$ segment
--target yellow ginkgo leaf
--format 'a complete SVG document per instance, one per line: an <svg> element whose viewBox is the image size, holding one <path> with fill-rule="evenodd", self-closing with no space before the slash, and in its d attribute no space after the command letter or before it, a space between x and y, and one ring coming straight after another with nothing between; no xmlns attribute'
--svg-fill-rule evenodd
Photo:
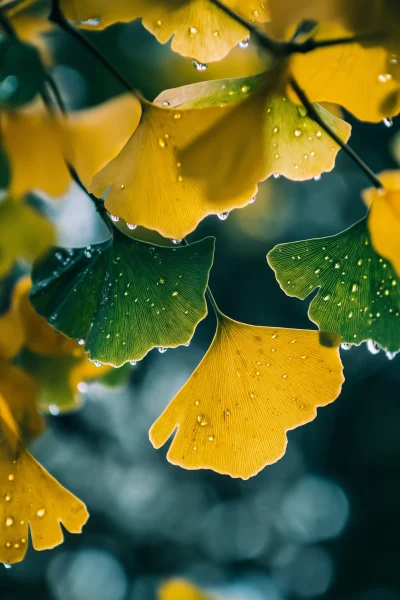
<svg viewBox="0 0 400 600"><path fill-rule="evenodd" d="M13 197L19 197L33 190L39 189L54 197L60 196L66 192L71 182L71 178L65 160L70 162L84 182L88 183L99 170L121 150L135 129L140 118L140 104L133 94L125 94L96 107L73 113L66 117L51 117L40 102L18 111L7 111L0 116L0 123L5 147L11 166L11 180L9 192Z"/></svg>
<svg viewBox="0 0 400 600"><path fill-rule="evenodd" d="M0 359L10 359L17 355L23 345L25 336L22 319L19 310L19 300L18 295L14 292L12 297L10 306L4 313L0 315Z"/></svg>
<svg viewBox="0 0 400 600"><path fill-rule="evenodd" d="M38 386L34 378L18 367L4 360L0 360L0 394L6 401L14 419L18 424L23 442L27 443L39 436L42 432L44 428L44 421L37 409L36 403L38 391Z"/></svg>
<svg viewBox="0 0 400 600"><path fill-rule="evenodd" d="M157 600L210 600L209 597L204 594L196 587L187 581L180 579L172 579L161 585L158 591Z"/></svg>
<svg viewBox="0 0 400 600"><path fill-rule="evenodd" d="M105 204L109 212L132 224L154 229L166 237L181 238L195 229L198 223L207 215L224 213L247 205L257 191L257 183L277 172L295 180L309 179L333 168L339 147L307 115L303 108L292 103L281 93L282 87L273 73L266 82L263 74L244 78L205 82L162 92L153 105L143 100L143 113L139 126L119 155L105 166L92 180L90 190L99 196L110 186ZM349 125L320 108L315 108L341 138L347 141L351 129Z"/></svg>
<svg viewBox="0 0 400 600"><path fill-rule="evenodd" d="M51 549L63 542L63 534L60 523L71 533L80 533L89 516L85 506L82 502L58 483L33 457L25 448L20 441L18 427L4 399L0 396L0 495L1 499L0 506L0 562L11 565L24 559L28 543L28 527L30 530L33 546L37 550Z"/></svg>
<svg viewBox="0 0 400 600"><path fill-rule="evenodd" d="M362 194L366 203L370 207L368 219L368 228L370 233L373 246L378 253L389 260L400 277L400 171L389 171L378 175L385 187L382 191L372 188L367 190Z"/></svg>
<svg viewBox="0 0 400 600"><path fill-rule="evenodd" d="M400 85L394 76L393 65L387 52L383 47L366 47L356 43L323 48L304 54L295 54L291 60L291 69L300 86L304 89L311 101L316 102L326 101L340 104L361 120L377 122L400 113ZM313 32L313 37L316 41L350 37L355 34L339 25L331 23L320 23Z"/></svg>
<svg viewBox="0 0 400 600"><path fill-rule="evenodd" d="M24 41L35 45L39 51L44 62L49 65L52 63L52 58L50 46L45 40L45 35L54 30L54 26L45 16L28 14L21 13L20 11L14 13L10 11L8 15L11 18L12 24L19 38Z"/></svg>
<svg viewBox="0 0 400 600"><path fill-rule="evenodd" d="M340 337L331 333L253 326L237 322L220 315L215 337L207 353L188 381L150 429L150 439L155 448L161 447L176 430L176 434L168 452L168 461L188 469L208 468L220 473L245 479L255 475L267 465L275 462L283 456L287 443L286 432L315 419L317 407L326 405L336 399L340 392L343 379L339 351Z"/></svg>
<svg viewBox="0 0 400 600"><path fill-rule="evenodd" d="M203 181L206 185L207 196L212 200L218 198L220 202L227 201L230 196L242 194L249 199L249 193L255 193L257 189L256 183L264 180L272 175L283 175L295 181L303 181L317 176L334 168L336 156L340 148L320 126L308 116L304 107L293 102L285 95L283 81L274 81L273 74L270 85L263 85L251 93L252 83L243 83L246 78L241 79L241 89L245 91L248 97L189 145L180 156L183 166L183 175ZM321 118L345 143L350 136L351 128L349 124L335 117L318 105L313 105ZM188 103L182 106L196 106L205 92L204 84L187 85ZM228 81L210 82L214 88L218 82L221 90L207 95L207 102L211 103L225 101L220 98L231 91ZM200 95L196 98L195 85L204 86L198 88ZM173 103L175 95L164 93L165 98L170 97ZM183 87L178 96L181 100L185 91Z"/></svg>
<svg viewBox="0 0 400 600"><path fill-rule="evenodd" d="M0 117L0 124L4 145L11 167L11 180L9 188L10 195L17 198L34 190L41 190L52 196L60 196L66 192L71 180L62 151L61 134L54 120L49 117L39 102L17 111L3 111Z"/></svg>
<svg viewBox="0 0 400 600"><path fill-rule="evenodd" d="M138 125L141 117L141 103L133 94L128 93L112 99L102 104L89 109L70 114L67 119L61 122L61 127L63 135L64 151L67 160L75 169L79 175L81 180L85 185L89 184L93 176L97 173L112 159L121 151Z"/></svg>
<svg viewBox="0 0 400 600"><path fill-rule="evenodd" d="M29 262L33 262L37 258L54 243L56 239L54 226L42 215L31 207L25 201L16 201L8 197L0 203L0 225L1 229L0 248L0 277L5 276L12 267L17 259L21 258ZM18 224L17 228L14 224Z"/></svg>
<svg viewBox="0 0 400 600"><path fill-rule="evenodd" d="M62 5L67 17L77 22L81 27L102 29L116 22L128 22L142 17L143 24L161 43L165 43L173 36L172 49L185 56L189 56L203 63L217 61L226 56L233 47L249 35L248 30L233 19L211 0L129 0L115 0L111 3L104 0L63 0ZM227 6L249 21L258 22L266 22L269 18L266 0L224 0Z"/></svg>

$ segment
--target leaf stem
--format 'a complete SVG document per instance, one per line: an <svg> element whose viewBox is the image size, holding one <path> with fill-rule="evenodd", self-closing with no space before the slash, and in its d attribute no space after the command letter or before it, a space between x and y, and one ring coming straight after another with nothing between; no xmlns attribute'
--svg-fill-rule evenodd
<svg viewBox="0 0 400 600"><path fill-rule="evenodd" d="M320 116L313 104L309 99L303 89L299 85L292 75L289 79L289 83L301 102L307 110L310 117L323 128L326 133L339 145L342 149L357 165L366 175L377 189L383 188L383 185L376 175L352 148L339 137Z"/></svg>
<svg viewBox="0 0 400 600"><path fill-rule="evenodd" d="M383 39L384 37L383 33L372 33L355 36L348 36L324 40L316 40L311 37L301 43L293 41L287 42L286 46L289 55L296 53L306 54L317 49L341 45L346 45L370 41L378 41Z"/></svg>
<svg viewBox="0 0 400 600"><path fill-rule="evenodd" d="M122 74L120 72L89 38L84 35L69 22L64 16L61 10L59 0L52 0L52 8L49 16L49 20L57 25L66 33L75 39L91 53L114 77L126 91L136 93L133 87L126 77Z"/></svg>
<svg viewBox="0 0 400 600"><path fill-rule="evenodd" d="M220 309L219 308L213 295L209 285L207 285L206 292L206 294L218 320L222 317L224 316ZM190 245L186 237L182 239L182 244L186 246Z"/></svg>

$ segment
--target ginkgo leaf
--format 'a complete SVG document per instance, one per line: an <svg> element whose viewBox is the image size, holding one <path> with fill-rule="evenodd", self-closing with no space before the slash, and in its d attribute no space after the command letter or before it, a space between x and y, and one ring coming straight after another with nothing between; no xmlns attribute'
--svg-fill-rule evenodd
<svg viewBox="0 0 400 600"><path fill-rule="evenodd" d="M376 122L380 121L384 118L394 116L400 112L400 83L394 78L393 66L387 52L383 47L366 47L356 43L339 45L323 48L304 54L295 54L291 59L290 65L292 72L300 86L304 89L311 101L316 102L328 101L340 104L361 120ZM355 34L341 26L333 23L319 23L312 36L316 41L350 37Z"/></svg>
<svg viewBox="0 0 400 600"><path fill-rule="evenodd" d="M54 248L45 259L34 267L32 276L33 284L30 298L34 308L50 322L52 326L72 338L80 340L93 361L119 366L129 361L141 360L153 347L174 347L187 343L191 338L197 325L207 314L205 295L210 270L213 262L214 238L208 238L196 243L178 248L158 247L129 238L113 227L113 236L104 242L84 248L65 249Z"/></svg>
<svg viewBox="0 0 400 600"><path fill-rule="evenodd" d="M19 439L18 428L4 399L0 397L0 495L1 499L0 506L0 563L13 564L23 560L28 546L28 527L31 534L33 547L37 550L51 549L63 542L63 534L60 523L71 533L80 533L89 516L85 506L82 502L58 483L33 457L25 448Z"/></svg>
<svg viewBox="0 0 400 600"><path fill-rule="evenodd" d="M12 267L17 259L21 258L29 262L31 262L40 256L51 245L55 243L55 230L53 225L43 216L24 201L18 202L8 197L0 203L0 225L2 234L0 240L0 277L5 276Z"/></svg>
<svg viewBox="0 0 400 600"><path fill-rule="evenodd" d="M310 304L309 316L322 330L335 331L341 336L344 343L359 345L364 341L371 340L390 352L397 352L400 348L400 283L391 265L376 252L370 242L366 217L348 229L335 236L277 245L268 255L268 262L275 272L281 288L289 295L304 299L318 287L319 291Z"/></svg>
<svg viewBox="0 0 400 600"><path fill-rule="evenodd" d="M218 61L228 54L231 49L249 35L249 31L233 19L211 0L130 0L115 0L111 3L104 0L62 0L62 7L66 16L77 23L80 27L102 29L116 22L129 22L141 17L143 24L161 43L165 43L173 36L171 49L185 56L189 56L203 63ZM225 4L244 18L256 22L266 22L269 18L266 2L259 0L225 0Z"/></svg>
<svg viewBox="0 0 400 600"><path fill-rule="evenodd" d="M0 315L0 359L10 359L16 356L22 347L24 342L25 336L24 328L19 310L19 296L14 292L11 298L10 306L4 313Z"/></svg>
<svg viewBox="0 0 400 600"><path fill-rule="evenodd" d="M191 143L181 154L183 176L187 175L204 182L210 199L226 200L233 195L243 194L247 199L257 192L257 183L274 174L281 174L293 180L302 181L333 169L339 146L308 116L304 107L293 103L282 91L284 87L281 73L270 73L267 80L265 75L229 80L222 80L190 85L163 93L161 98L163 102L169 101L172 106L193 107L235 102L236 106L221 119ZM335 117L316 104L316 109L327 124L345 141L350 137L351 126ZM246 99L238 103L240 95Z"/></svg>
<svg viewBox="0 0 400 600"><path fill-rule="evenodd" d="M338 350L340 339L338 335L323 332L253 326L234 321L224 316L220 316L215 337L207 353L188 381L150 429L150 440L157 449L177 430L167 455L170 462L188 469L208 468L223 474L246 479L256 474L267 465L275 462L283 456L287 443L286 432L316 418L316 408L328 404L338 397L343 380L342 367Z"/></svg>
<svg viewBox="0 0 400 600"><path fill-rule="evenodd" d="M161 585L158 591L157 600L211 600L203 593L196 587L187 581L179 579L172 579Z"/></svg>
<svg viewBox="0 0 400 600"><path fill-rule="evenodd" d="M54 197L60 196L66 192L71 182L71 178L65 160L70 162L81 178L86 183L110 160L121 150L135 129L140 117L140 104L132 94L125 94L96 107L70 114L67 118L50 116L40 102L18 111L4 111L0 118L1 129L4 139L4 145L10 161L12 174L9 190L10 195L17 198L33 190L39 189Z"/></svg>
<svg viewBox="0 0 400 600"><path fill-rule="evenodd" d="M12 414L19 427L22 439L24 443L28 443L40 435L44 428L44 422L43 417L39 414L37 404L38 385L34 377L25 372L20 368L4 360L0 360L0 396L5 399Z"/></svg>
<svg viewBox="0 0 400 600"><path fill-rule="evenodd" d="M394 171L381 173L379 177L385 187L379 190L373 188L366 190L363 194L364 199L370 208L368 219L368 227L373 246L378 253L390 261L400 278L400 171Z"/></svg>
<svg viewBox="0 0 400 600"><path fill-rule="evenodd" d="M19 365L33 377L37 385L35 397L35 404L40 411L55 414L69 412L80 407L83 401L82 392L86 381L100 378L109 372L109 367L105 366L99 368L89 360L82 347L78 342L67 337L56 331L40 316L35 312L31 305L28 297L31 285L30 279L26 277L19 280L15 288L13 295L24 334L24 343L25 349L19 357ZM6 397L7 401L12 394L14 389L10 387L10 393Z"/></svg>
<svg viewBox="0 0 400 600"><path fill-rule="evenodd" d="M166 237L181 238L195 229L198 223L207 215L224 213L247 205L257 191L257 183L275 173L281 173L295 180L309 179L333 168L339 147L307 116L303 108L293 104L275 87L275 77L271 76L274 93L264 83L265 75L207 82L166 91L155 100L156 105L143 102L143 115L139 126L121 153L93 178L90 190L99 197L110 186L106 200L106 209L128 222L154 229ZM346 141L350 134L350 126L322 109L318 109L329 125Z"/></svg>

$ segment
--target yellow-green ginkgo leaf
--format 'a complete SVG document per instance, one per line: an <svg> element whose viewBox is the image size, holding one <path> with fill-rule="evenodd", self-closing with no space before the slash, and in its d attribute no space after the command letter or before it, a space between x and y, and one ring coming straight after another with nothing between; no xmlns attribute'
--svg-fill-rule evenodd
<svg viewBox="0 0 400 600"><path fill-rule="evenodd" d="M158 591L157 600L210 600L209 596L207 596L196 587L189 582L182 579L172 579L162 584Z"/></svg>
<svg viewBox="0 0 400 600"><path fill-rule="evenodd" d="M385 187L379 190L372 188L364 191L363 196L365 201L370 208L367 222L372 244L378 253L389 260L395 269L399 277L400 275L400 171L390 171L379 174L379 177Z"/></svg>
<svg viewBox="0 0 400 600"><path fill-rule="evenodd" d="M307 180L333 169L339 147L321 127L309 117L303 106L293 103L285 94L285 79L279 72L253 77L209 82L209 87L202 83L162 93L162 101L175 105L175 95L180 106L219 105L233 101L236 105L215 124L189 144L180 155L183 176L194 178L205 184L208 197L212 200L226 201L234 194L250 198L257 191L257 183L276 173L296 181ZM332 115L320 106L314 105L320 116L345 143L349 139L351 126ZM237 103L240 94L246 98Z"/></svg>
<svg viewBox="0 0 400 600"><path fill-rule="evenodd" d="M394 67L387 52L383 47L363 46L357 43L321 48L305 54L295 54L290 61L291 69L299 84L313 102L333 102L341 105L361 120L377 122L400 113L400 84L395 78ZM333 23L319 23L313 33L313 37L316 41L350 37L355 34L341 26Z"/></svg>
<svg viewBox="0 0 400 600"><path fill-rule="evenodd" d="M44 428L44 422L42 416L39 414L37 405L38 389L37 383L33 377L18 367L7 361L0 360L0 395L5 399L12 414L20 429L22 439L24 443L30 442L41 434Z"/></svg>
<svg viewBox="0 0 400 600"><path fill-rule="evenodd" d="M37 550L51 549L63 542L63 534L61 524L71 533L80 533L89 516L85 506L82 502L58 483L34 458L23 446L19 437L19 429L4 399L0 397L0 550L0 563L13 564L23 560L28 546L28 530L30 530L33 547Z"/></svg>
<svg viewBox="0 0 400 600"><path fill-rule="evenodd" d="M161 43L165 43L173 36L172 49L185 56L189 56L202 63L217 61L224 57L237 44L249 35L249 31L233 19L211 0L114 0L110 3L106 0L62 0L62 6L67 17L77 22L79 26L91 29L102 29L116 22L128 22L141 17L143 24ZM225 4L244 18L256 22L266 22L269 18L266 0L225 0Z"/></svg>
<svg viewBox="0 0 400 600"><path fill-rule="evenodd" d="M315 419L317 407L327 405L338 397L343 380L342 369L338 348L341 339L335 334L311 331L252 326L220 316L215 337L210 348L188 381L150 429L150 441L158 449L177 431L168 452L168 460L172 463L188 469L208 468L223 474L246 479L256 474L267 465L275 462L283 456L287 443L286 432Z"/></svg>
<svg viewBox="0 0 400 600"><path fill-rule="evenodd" d="M122 149L136 127L140 117L140 104L133 94L126 94L111 100L99 106L70 114L67 118L50 116L40 102L18 111L6 111L1 115L0 122L5 147L11 166L11 182L9 188L10 195L17 198L33 190L41 190L54 197L64 195L72 181L66 164L67 160L76 170L84 183L88 183L95 174Z"/></svg>
<svg viewBox="0 0 400 600"><path fill-rule="evenodd" d="M75 410L82 405L82 392L86 381L100 378L108 372L111 367L105 366L98 368L94 363L90 362L82 347L78 342L63 335L52 328L45 319L37 314L32 307L28 298L31 285L30 279L26 277L19 280L14 292L24 333L24 341L25 349L19 359L21 366L37 381L36 406L43 412L49 412L54 415Z"/></svg>
<svg viewBox="0 0 400 600"><path fill-rule="evenodd" d="M100 197L110 185L105 206L113 214L132 224L154 229L166 237L181 238L192 231L205 216L212 214L222 214L247 205L257 191L257 183L275 173L281 173L295 180L309 179L333 168L339 147L307 116L303 108L293 104L278 91L271 93L269 85L265 87L265 75L207 82L163 92L152 105L143 101L143 115L139 126L119 155L95 176L89 189ZM317 108L333 129L346 141L350 134L350 126L321 108Z"/></svg>
<svg viewBox="0 0 400 600"><path fill-rule="evenodd" d="M19 310L19 299L18 295L14 290L9 307L4 313L0 315L0 359L10 359L17 355L24 343L25 335L23 324Z"/></svg>
<svg viewBox="0 0 400 600"><path fill-rule="evenodd" d="M17 259L24 259L25 261L32 262L37 258L51 245L55 243L55 230L53 225L42 215L30 206L25 201L15 201L10 198L6 198L0 205L0 226L1 230L0 247L0 277L4 276L12 267Z"/></svg>

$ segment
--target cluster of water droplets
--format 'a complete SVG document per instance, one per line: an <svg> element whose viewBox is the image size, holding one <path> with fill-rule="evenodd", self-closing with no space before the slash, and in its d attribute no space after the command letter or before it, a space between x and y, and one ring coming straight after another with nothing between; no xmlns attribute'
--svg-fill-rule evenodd
<svg viewBox="0 0 400 600"><path fill-rule="evenodd" d="M379 344L374 341L370 339L370 340L367 341L367 348L370 353L374 355L378 354L383 350ZM392 360L397 356L398 352L395 352L385 351L385 354L388 360ZM353 346L353 344L346 343L342 343L340 347L344 350L350 350Z"/></svg>

